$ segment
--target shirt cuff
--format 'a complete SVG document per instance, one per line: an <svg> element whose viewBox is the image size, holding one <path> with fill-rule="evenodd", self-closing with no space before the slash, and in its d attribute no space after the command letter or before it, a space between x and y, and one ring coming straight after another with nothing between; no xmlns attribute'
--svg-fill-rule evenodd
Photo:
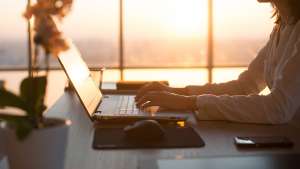
<svg viewBox="0 0 300 169"><path fill-rule="evenodd" d="M218 109L217 104L218 96L213 95L209 94L207 94L203 95L197 96L197 100L196 103L197 107L197 111L195 111L195 114L198 120L224 120L224 116L222 114Z"/></svg>
<svg viewBox="0 0 300 169"><path fill-rule="evenodd" d="M196 104L198 109L201 109L205 107L205 105L209 105L215 103L215 100L216 96L211 94L205 94L203 95L197 96L197 99Z"/></svg>

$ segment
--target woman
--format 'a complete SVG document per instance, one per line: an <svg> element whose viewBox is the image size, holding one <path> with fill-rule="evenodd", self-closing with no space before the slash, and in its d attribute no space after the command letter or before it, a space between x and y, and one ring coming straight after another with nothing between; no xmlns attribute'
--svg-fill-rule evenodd
<svg viewBox="0 0 300 169"><path fill-rule="evenodd" d="M137 107L144 108L151 106L160 106L166 108L178 110L196 110L196 115L199 120L224 120L247 123L280 124L289 122L300 107L300 21L300 0L257 0L260 2L271 2L275 10L276 22L272 33L268 42L249 66L247 70L242 73L237 80L232 81L220 84L209 84L202 86L190 86L183 88L171 88L159 83L155 82L143 87L138 93L136 97ZM267 85L271 92L265 96L259 95L260 91L264 89Z"/></svg>

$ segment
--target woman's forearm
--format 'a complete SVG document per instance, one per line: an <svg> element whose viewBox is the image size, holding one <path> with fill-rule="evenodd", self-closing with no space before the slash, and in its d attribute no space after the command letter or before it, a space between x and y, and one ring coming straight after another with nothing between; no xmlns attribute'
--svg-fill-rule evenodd
<svg viewBox="0 0 300 169"><path fill-rule="evenodd" d="M170 91L168 92L175 93L181 95L187 95L185 96L189 95L186 88L170 88Z"/></svg>

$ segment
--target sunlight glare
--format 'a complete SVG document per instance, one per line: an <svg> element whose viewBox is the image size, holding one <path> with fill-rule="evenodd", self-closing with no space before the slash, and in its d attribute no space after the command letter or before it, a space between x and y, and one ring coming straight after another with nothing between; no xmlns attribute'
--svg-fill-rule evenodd
<svg viewBox="0 0 300 169"><path fill-rule="evenodd" d="M166 14L168 16L164 19L165 21L165 25L167 30L172 30L175 36L178 36L191 37L196 35L200 33L201 26L203 30L203 26L207 15L207 7L204 1L194 0L189 0L188 2L185 0L171 0L169 3Z"/></svg>
<svg viewBox="0 0 300 169"><path fill-rule="evenodd" d="M150 81L165 80L169 81L170 85L170 86L177 87L183 87L187 85L198 85L205 84L207 81L207 71L204 69L158 69L152 70L154 69L150 69L130 70L128 69L124 71L125 76L125 80L132 81L140 80L141 81Z"/></svg>
<svg viewBox="0 0 300 169"><path fill-rule="evenodd" d="M69 50L65 51L60 53L60 60L64 63L64 68L68 73L70 77L68 78L72 79L73 83L79 84L80 83L88 77L90 76L90 72L89 70L80 56L80 52L74 47L71 46Z"/></svg>

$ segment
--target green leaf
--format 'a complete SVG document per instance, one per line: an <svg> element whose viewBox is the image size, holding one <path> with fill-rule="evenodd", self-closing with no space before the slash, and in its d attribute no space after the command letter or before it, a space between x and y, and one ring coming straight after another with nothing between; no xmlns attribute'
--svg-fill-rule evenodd
<svg viewBox="0 0 300 169"><path fill-rule="evenodd" d="M30 133L34 128L39 128L42 124L43 119L42 114L46 108L44 101L46 91L47 81L47 76L42 76L38 77L33 77L25 78L22 82L20 86L20 97L11 92L7 91L3 89L0 89L0 107L5 107L7 106L19 108L27 112L26 116L0 115L0 120L2 119L15 129L17 137L21 140L25 139Z"/></svg>
<svg viewBox="0 0 300 169"><path fill-rule="evenodd" d="M33 77L25 78L22 82L20 88L20 94L22 99L23 99L30 109L27 113L28 113L29 116L41 116L43 112L46 108L44 101L46 91L47 81L47 77L45 76L41 76L37 77Z"/></svg>
<svg viewBox="0 0 300 169"><path fill-rule="evenodd" d="M22 99L13 93L4 89L0 89L0 107L14 107L19 108L25 111L27 111L28 110L26 105Z"/></svg>

